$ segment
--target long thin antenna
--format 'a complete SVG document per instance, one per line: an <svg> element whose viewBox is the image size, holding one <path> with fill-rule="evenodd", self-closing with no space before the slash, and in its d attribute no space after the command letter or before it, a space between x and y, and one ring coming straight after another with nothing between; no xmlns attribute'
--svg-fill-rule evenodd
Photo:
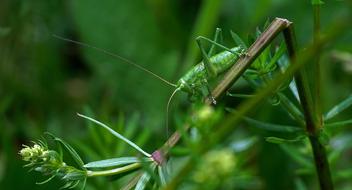
<svg viewBox="0 0 352 190"><path fill-rule="evenodd" d="M66 38L53 34L53 38L54 37L58 39L76 44L90 48L94 49L98 51L113 57L119 59L124 62L128 64L132 65L138 68L143 71L148 73L162 81L171 86L176 87L177 87L177 85L170 82L158 75L143 67L126 58L123 57L109 51L98 47L81 42Z"/></svg>
<svg viewBox="0 0 352 190"><path fill-rule="evenodd" d="M169 135L169 124L168 126L169 122L169 116L168 118L169 114L169 108L171 101L173 97L176 93L176 92L180 90L180 88L176 88L171 95L168 101L166 109L166 135L168 139Z"/></svg>

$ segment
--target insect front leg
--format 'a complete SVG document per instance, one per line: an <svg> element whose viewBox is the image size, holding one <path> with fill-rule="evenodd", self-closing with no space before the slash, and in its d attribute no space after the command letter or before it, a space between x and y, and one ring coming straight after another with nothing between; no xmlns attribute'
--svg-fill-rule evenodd
<svg viewBox="0 0 352 190"><path fill-rule="evenodd" d="M198 37L196 40L199 47L200 48L203 59L203 63L208 76L211 78L213 78L217 76L216 68L212 65L209 57L212 55L216 46L215 44L212 44L208 53L208 55L205 50L205 49L202 45L201 40L202 39ZM216 101L214 97L212 96L210 88L206 78L204 78L202 82L203 82L206 87L208 94L209 99L211 100L213 104L216 104ZM222 30L219 28L217 28L215 33L214 40L217 44L218 41L222 41Z"/></svg>
<svg viewBox="0 0 352 190"><path fill-rule="evenodd" d="M216 105L217 102L216 101L214 97L213 95L212 97L212 93L209 86L207 79L206 80L204 77L203 82L205 85L206 89L208 93L208 98L211 100L212 104Z"/></svg>

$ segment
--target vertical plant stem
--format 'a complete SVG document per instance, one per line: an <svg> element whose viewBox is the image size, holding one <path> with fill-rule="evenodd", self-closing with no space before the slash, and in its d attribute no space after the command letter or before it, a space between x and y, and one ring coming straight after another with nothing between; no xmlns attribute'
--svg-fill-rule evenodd
<svg viewBox="0 0 352 190"><path fill-rule="evenodd" d="M313 61L314 65L314 71L313 71L315 74L314 78L315 84L313 89L314 91L314 95L313 97L316 116L320 124L324 123L323 122L322 120L321 107L321 92L320 94L321 88L321 75L320 62L320 58L321 50L319 49ZM314 24L313 31L313 44L315 44L319 41L320 35L320 8L321 4L319 3L317 4L313 4L313 26Z"/></svg>
<svg viewBox="0 0 352 190"><path fill-rule="evenodd" d="M320 121L318 116L321 112L316 112L315 102L319 104L318 100L313 102L311 92L309 86L308 77L305 68L303 68L296 74L295 78L300 99L301 104L304 112L306 125L306 129L308 133L309 138L313 153L315 164L321 190L333 190L333 185L330 170L325 148L321 141L319 137L322 130L322 125ZM292 25L285 30L284 31L284 35L287 46L288 53L292 62L295 63L296 55L296 42L293 27ZM313 42L313 46L319 48L316 50L314 55L319 54L320 50L319 41L319 39ZM314 94L315 96L318 94Z"/></svg>

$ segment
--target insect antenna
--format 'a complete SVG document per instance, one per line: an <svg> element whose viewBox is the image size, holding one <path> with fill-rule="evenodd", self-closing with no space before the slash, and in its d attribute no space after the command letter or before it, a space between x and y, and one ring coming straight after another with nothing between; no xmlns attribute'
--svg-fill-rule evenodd
<svg viewBox="0 0 352 190"><path fill-rule="evenodd" d="M169 120L168 122L169 118L169 110L170 104L172 99L176 93L177 92L181 89L180 88L176 88L171 95L168 101L166 109L166 136L168 139L169 135Z"/></svg>
<svg viewBox="0 0 352 190"><path fill-rule="evenodd" d="M61 40L79 45L93 49L94 49L102 53L106 54L110 56L118 59L128 64L132 65L145 72L150 74L156 78L171 86L176 87L177 87L177 85L170 82L160 76L145 68L128 59L116 54L104 49L85 43L62 37L61 37L57 35L53 34L53 38L54 37Z"/></svg>

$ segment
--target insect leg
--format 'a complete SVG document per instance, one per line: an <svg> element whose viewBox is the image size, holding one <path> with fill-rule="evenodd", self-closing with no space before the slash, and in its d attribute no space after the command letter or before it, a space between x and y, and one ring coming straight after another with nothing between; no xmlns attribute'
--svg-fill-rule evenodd
<svg viewBox="0 0 352 190"><path fill-rule="evenodd" d="M215 99L212 95L211 92L207 79L204 79L203 81L206 87L208 94L209 99L211 100L212 104L216 105L216 103L217 103Z"/></svg>
<svg viewBox="0 0 352 190"><path fill-rule="evenodd" d="M198 38L196 40L199 47L200 48L203 59L203 63L206 71L209 77L211 78L216 77L216 70L212 64L210 63L210 59L205 51L204 47L202 45L201 41L198 36ZM216 104L215 98L212 96L210 88L208 83L205 77L203 82L204 82L208 92L208 95L213 104Z"/></svg>
<svg viewBox="0 0 352 190"><path fill-rule="evenodd" d="M221 28L216 28L214 39L215 42L219 42L221 44L223 40L222 33L222 32ZM211 56L212 56L215 49L215 46L216 45L212 44L208 53L209 58Z"/></svg>
<svg viewBox="0 0 352 190"><path fill-rule="evenodd" d="M243 54L238 52L237 52L230 49L214 41L202 36L198 36L196 39L197 43L199 44L201 40L205 41L214 45L218 47L234 54L240 56Z"/></svg>
<svg viewBox="0 0 352 190"><path fill-rule="evenodd" d="M203 59L203 63L207 73L209 76L210 77L212 78L216 76L216 70L212 64L210 63L210 59L203 46L199 37L197 37L196 41L198 45L202 55Z"/></svg>

